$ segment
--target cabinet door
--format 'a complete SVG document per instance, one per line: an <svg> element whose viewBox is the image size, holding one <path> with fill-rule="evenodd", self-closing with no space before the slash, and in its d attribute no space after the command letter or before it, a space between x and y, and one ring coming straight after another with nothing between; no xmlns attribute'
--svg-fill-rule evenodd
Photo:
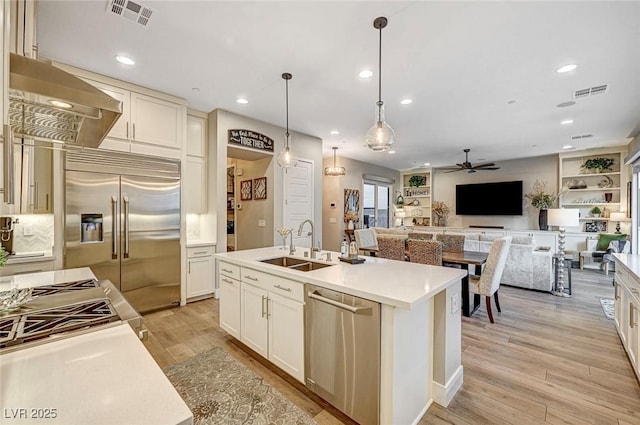
<svg viewBox="0 0 640 425"><path fill-rule="evenodd" d="M249 347L266 358L268 357L268 325L267 310L268 292L243 282L241 284L241 341Z"/></svg>
<svg viewBox="0 0 640 425"><path fill-rule="evenodd" d="M207 210L207 194L206 166L206 162L205 158L187 156L187 165L184 174L183 195L185 196L186 208L186 213L205 213Z"/></svg>
<svg viewBox="0 0 640 425"><path fill-rule="evenodd" d="M240 326L241 307L240 300L240 282L236 280L220 274L219 278L220 286L219 315L220 327L227 331L231 335L238 339L241 339Z"/></svg>
<svg viewBox="0 0 640 425"><path fill-rule="evenodd" d="M181 149L182 145L182 120L183 108L177 104L153 97L133 92L131 92L131 118L133 123L131 140L138 142L142 142L177 149Z"/></svg>
<svg viewBox="0 0 640 425"><path fill-rule="evenodd" d="M640 312L638 311L640 304L636 302L632 296L629 297L629 324L627 336L627 350L630 361L637 372L640 365L639 351L640 347L639 346L640 341L639 320Z"/></svg>
<svg viewBox="0 0 640 425"><path fill-rule="evenodd" d="M130 91L98 82L89 80L88 82L110 96L117 100L122 102L122 106L123 110L122 114L118 119L108 134L106 139L101 143L100 148L105 148L113 150L125 151L129 151L128 142L131 136L130 97Z"/></svg>
<svg viewBox="0 0 640 425"><path fill-rule="evenodd" d="M304 384L304 315L303 304L298 302L278 295L273 293L269 293L268 311L269 327L269 336L268 341L269 351L269 360Z"/></svg>
<svg viewBox="0 0 640 425"><path fill-rule="evenodd" d="M187 155L203 157L206 155L206 129L207 123L206 119L197 116L187 115Z"/></svg>
<svg viewBox="0 0 640 425"><path fill-rule="evenodd" d="M614 281L614 318L615 324L619 334L621 335L622 333L621 325L622 321L622 299L620 294L624 291L624 287L622 285L622 279L618 271L616 271Z"/></svg>
<svg viewBox="0 0 640 425"><path fill-rule="evenodd" d="M214 292L213 271L213 257L197 257L195 258L189 258L187 261L188 270L187 271L187 298L210 294Z"/></svg>

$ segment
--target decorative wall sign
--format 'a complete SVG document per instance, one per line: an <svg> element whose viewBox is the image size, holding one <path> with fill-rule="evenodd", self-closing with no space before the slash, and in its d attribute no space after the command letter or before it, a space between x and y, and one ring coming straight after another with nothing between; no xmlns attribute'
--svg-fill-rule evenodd
<svg viewBox="0 0 640 425"><path fill-rule="evenodd" d="M274 141L267 136L250 130L240 129L228 129L228 143L263 151L273 152Z"/></svg>
<svg viewBox="0 0 640 425"><path fill-rule="evenodd" d="M258 178L254 179L254 199L257 200L267 199L267 178L265 177L260 177L262 178Z"/></svg>
<svg viewBox="0 0 640 425"><path fill-rule="evenodd" d="M242 201L251 200L252 198L252 180L246 180L240 182L240 191L241 199Z"/></svg>

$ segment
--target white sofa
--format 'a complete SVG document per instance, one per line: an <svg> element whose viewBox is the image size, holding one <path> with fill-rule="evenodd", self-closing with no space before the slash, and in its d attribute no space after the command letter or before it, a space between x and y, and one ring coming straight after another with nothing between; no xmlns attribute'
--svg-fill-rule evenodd
<svg viewBox="0 0 640 425"><path fill-rule="evenodd" d="M512 236L512 241L504 271L502 276L501 283L507 285L548 292L552 291L554 279L552 260L553 251L536 251L537 245L533 234L525 235L521 232L512 232L504 230L455 229L435 227L406 228L374 228L377 236L390 237L407 237L409 232L460 234L465 236L464 250L488 252L494 239L504 236Z"/></svg>

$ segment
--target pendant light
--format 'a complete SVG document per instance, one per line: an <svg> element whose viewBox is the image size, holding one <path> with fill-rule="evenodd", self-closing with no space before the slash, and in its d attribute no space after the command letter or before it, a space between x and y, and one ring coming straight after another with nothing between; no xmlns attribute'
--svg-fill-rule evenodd
<svg viewBox="0 0 640 425"><path fill-rule="evenodd" d="M374 20L373 27L379 30L379 68L378 72L379 80L379 97L376 106L376 117L374 125L366 132L365 142L371 151L385 151L389 150L395 141L396 136L392 127L385 122L384 113L384 104L381 98L381 66L382 44L382 29L386 27L388 22L387 17L379 17Z"/></svg>
<svg viewBox="0 0 640 425"><path fill-rule="evenodd" d="M286 126L285 141L285 145L284 149L280 152L277 158L277 162L282 168L286 168L295 167L297 164L297 160L294 158L293 153L290 148L290 137L288 121L288 81L292 78L292 74L288 73L283 73L281 77L285 80L286 92Z"/></svg>
<svg viewBox="0 0 640 425"><path fill-rule="evenodd" d="M338 148L339 147L332 147L333 151L333 166L331 167L325 167L324 170L324 175L327 176L340 176L345 175L346 170L345 167L341 166L336 166L336 152Z"/></svg>

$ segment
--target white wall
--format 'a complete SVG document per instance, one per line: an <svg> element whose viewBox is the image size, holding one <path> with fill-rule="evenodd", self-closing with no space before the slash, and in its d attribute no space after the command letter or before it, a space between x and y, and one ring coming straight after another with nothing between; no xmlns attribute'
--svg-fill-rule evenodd
<svg viewBox="0 0 640 425"><path fill-rule="evenodd" d="M346 175L341 177L323 176L322 205L323 230L322 235L322 249L340 252L340 244L343 238L346 225L343 220L344 214L344 189L358 189L360 193L360 221L355 227L362 227L362 215L363 175L369 175L383 177L396 181L390 194L392 201L395 197L395 192L401 189L401 175L399 171L339 156L335 164L346 167ZM320 173L324 173L324 167L333 165L333 153L331 156L325 158ZM335 203L335 208L331 208L331 203ZM335 218L335 222L329 221Z"/></svg>
<svg viewBox="0 0 640 425"><path fill-rule="evenodd" d="M269 211L264 211L264 217L268 224L265 228L265 233L260 236L263 246L273 245L281 240L275 229L283 226L284 210L283 188L283 169L277 165L275 157L283 149L285 129L262 121L223 110L218 109L209 113L209 201L207 217L201 223L203 234L215 236L218 252L226 250L226 181L227 133L228 129L249 129L265 135L274 140L274 156L263 168L263 175L267 177L268 189L268 199L272 206ZM291 138L291 147L296 157L310 160L315 164L313 177L314 191L314 221L316 232L322 235L322 140L317 138L290 130ZM238 234L243 233L243 229L235 228ZM239 175L238 180L244 179Z"/></svg>
<svg viewBox="0 0 640 425"><path fill-rule="evenodd" d="M452 211L446 225L453 227L467 227L472 225L487 226L502 226L507 229L538 229L538 209L531 206L527 199L523 197L523 216L455 216L455 204L456 184L482 183L523 180L523 194L530 192L536 179L547 182L547 190L554 193L558 193L558 172L559 162L557 154L538 157L507 161L501 161L496 164L501 169L493 171L479 171L475 173L459 172L448 173L434 169L432 201L445 201Z"/></svg>

